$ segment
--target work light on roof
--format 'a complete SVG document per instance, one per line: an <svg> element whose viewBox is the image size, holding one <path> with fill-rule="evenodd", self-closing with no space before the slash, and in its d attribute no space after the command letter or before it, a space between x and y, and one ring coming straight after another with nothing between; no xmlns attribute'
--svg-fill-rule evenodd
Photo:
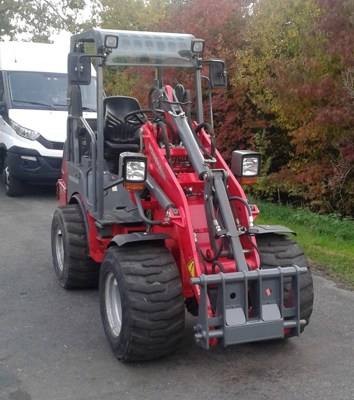
<svg viewBox="0 0 354 400"><path fill-rule="evenodd" d="M196 39L192 41L192 47L191 49L194 54L199 54L203 53L204 49L204 40L200 39Z"/></svg>
<svg viewBox="0 0 354 400"><path fill-rule="evenodd" d="M111 35L107 35L105 38L105 47L108 48L117 48L118 46L118 36Z"/></svg>

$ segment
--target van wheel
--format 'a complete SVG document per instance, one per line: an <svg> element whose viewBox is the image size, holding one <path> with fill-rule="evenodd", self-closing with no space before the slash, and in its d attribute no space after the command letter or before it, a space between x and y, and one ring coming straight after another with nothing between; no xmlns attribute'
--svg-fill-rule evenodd
<svg viewBox="0 0 354 400"><path fill-rule="evenodd" d="M7 163L7 159L5 158L4 162L3 179L6 194L10 197L15 197L21 195L23 192L23 182L15 177Z"/></svg>

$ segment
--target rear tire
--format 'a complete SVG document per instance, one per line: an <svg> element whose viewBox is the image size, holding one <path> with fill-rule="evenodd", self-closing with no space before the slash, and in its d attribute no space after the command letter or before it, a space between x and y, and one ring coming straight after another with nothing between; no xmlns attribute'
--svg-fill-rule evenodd
<svg viewBox="0 0 354 400"><path fill-rule="evenodd" d="M314 294L312 275L307 261L302 250L298 245L295 240L285 235L273 234L266 234L257 236L257 244L261 259L261 269L268 269L280 266L280 267L284 267L297 265L299 267L307 267L308 269L307 274L300 274L300 319L306 320L306 325L308 325L313 308ZM289 278L284 278L284 298L285 304L291 300L291 283L289 282ZM306 328L302 325L301 332Z"/></svg>
<svg viewBox="0 0 354 400"><path fill-rule="evenodd" d="M97 288L98 284L100 264L95 262L90 258L84 221L81 210L78 204L73 204L64 206L58 207L54 213L52 222L51 233L51 243L53 263L55 272L60 284L66 289L74 289Z"/></svg>
<svg viewBox="0 0 354 400"><path fill-rule="evenodd" d="M24 190L24 182L14 176L10 168L7 163L7 158L5 157L4 163L3 176L3 180L5 189L5 193L10 197L14 197L22 195Z"/></svg>
<svg viewBox="0 0 354 400"><path fill-rule="evenodd" d="M119 360L127 362L134 361L150 360L164 356L175 351L181 341L183 336L185 315L181 281L178 269L174 259L170 253L163 245L156 243L150 243L131 247L129 245L122 248L115 246L108 248L101 266L99 292L100 290L100 308L103 325L107 338L115 355Z"/></svg>

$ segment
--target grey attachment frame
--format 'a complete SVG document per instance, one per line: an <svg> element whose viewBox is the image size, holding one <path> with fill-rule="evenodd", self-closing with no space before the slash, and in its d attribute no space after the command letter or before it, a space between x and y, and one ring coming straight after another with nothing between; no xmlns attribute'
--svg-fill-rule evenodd
<svg viewBox="0 0 354 400"><path fill-rule="evenodd" d="M300 336L301 326L306 325L306 320L300 320L300 275L307 273L307 268L295 266L288 267L280 267L269 269L237 272L225 274L221 273L210 275L203 275L191 279L191 285L200 285L200 298L197 323L194 327L196 343L203 348L209 349L211 339L219 339L224 347L231 345L271 339L284 338L284 329L291 329L289 336ZM294 294L295 303L288 307L284 307L284 278L291 277L291 283ZM208 317L208 310L210 306L209 293L210 286L217 288L217 294L214 317ZM252 302L253 316L249 316L250 301ZM248 298L252 291L252 298ZM251 285L253 290L248 291Z"/></svg>

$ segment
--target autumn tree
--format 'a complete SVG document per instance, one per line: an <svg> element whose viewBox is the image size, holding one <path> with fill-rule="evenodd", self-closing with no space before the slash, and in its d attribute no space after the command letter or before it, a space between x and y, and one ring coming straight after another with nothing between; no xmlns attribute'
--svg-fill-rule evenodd
<svg viewBox="0 0 354 400"><path fill-rule="evenodd" d="M353 14L353 3L333 0L263 0L255 4L247 20L243 47L237 52L235 62L238 66L233 83L246 85L247 96L260 113L258 118L268 126L256 134L255 139L265 152L268 176L264 178L261 189L271 194L283 192L308 204L318 210L350 214L353 210L353 183L352 176L353 164L351 148L353 144L353 99L351 95L351 73L353 65L353 26L349 16Z"/></svg>
<svg viewBox="0 0 354 400"><path fill-rule="evenodd" d="M205 49L204 58L221 58L226 60L228 73L232 76L234 67L233 59L235 50L240 46L242 35L242 29L244 25L244 16L250 3L249 1L220 0L216 2L212 0L190 0L186 1L171 1L167 4L165 17L158 23L150 26L150 30L193 34L195 37L205 39ZM218 147L227 159L230 154L230 149L245 147L253 126L256 122L247 115L253 112L244 97L244 92L238 87L233 90L223 91L214 91L213 98L215 128L217 135ZM182 83L188 88L193 87L188 74L175 73L169 82ZM203 69L203 74L207 75L207 69ZM141 85L136 93L141 92ZM205 115L209 114L205 108ZM230 80L230 88L232 83Z"/></svg>

